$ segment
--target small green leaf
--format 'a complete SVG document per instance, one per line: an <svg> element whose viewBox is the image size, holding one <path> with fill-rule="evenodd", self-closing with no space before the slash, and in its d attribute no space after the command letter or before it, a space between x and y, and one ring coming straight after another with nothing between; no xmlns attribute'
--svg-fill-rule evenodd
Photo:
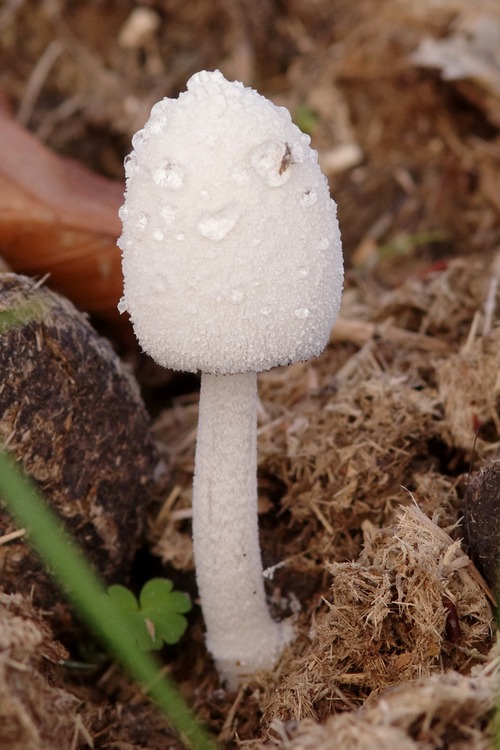
<svg viewBox="0 0 500 750"><path fill-rule="evenodd" d="M164 643L171 644L175 643L181 638L187 626L187 620L183 615L191 609L191 604L188 596L180 592L174 591L172 582L166 579L157 578L147 582L142 589L138 602L136 598L126 587L119 585L113 585L108 588L108 594L129 624L134 634L136 643L141 651L159 650Z"/></svg>
<svg viewBox="0 0 500 750"><path fill-rule="evenodd" d="M295 113L294 119L299 128L305 133L311 135L317 127L319 120L318 116L313 109L304 104L299 106Z"/></svg>
<svg viewBox="0 0 500 750"><path fill-rule="evenodd" d="M137 600L133 593L127 588L121 585L116 584L109 587L108 589L108 593L113 599L116 605L124 612L133 612L138 611L139 607Z"/></svg>
<svg viewBox="0 0 500 750"><path fill-rule="evenodd" d="M191 603L188 596L184 593L173 591L172 582L166 579L152 579L145 584L140 595L140 607L155 628L155 638L168 644L176 643L182 636L187 626L187 619L182 615L191 609Z"/></svg>

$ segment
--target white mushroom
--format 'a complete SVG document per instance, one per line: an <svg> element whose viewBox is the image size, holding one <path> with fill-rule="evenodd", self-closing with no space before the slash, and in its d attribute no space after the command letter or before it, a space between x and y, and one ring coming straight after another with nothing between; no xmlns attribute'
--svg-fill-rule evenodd
<svg viewBox="0 0 500 750"><path fill-rule="evenodd" d="M177 100L164 99L153 107L149 121L133 138L133 151L126 162L127 188L121 215L124 230L119 242L123 252L124 294L119 309L129 311L136 335L145 351L164 367L202 373L193 498L193 534L197 579L207 634L207 645L224 680L232 687L255 670L272 668L292 634L290 625L273 621L266 606L258 535L256 461L257 372L318 355L325 346L339 309L343 278L342 252L335 206L309 140L292 122L289 113L238 82L228 82L219 71L194 74Z"/></svg>

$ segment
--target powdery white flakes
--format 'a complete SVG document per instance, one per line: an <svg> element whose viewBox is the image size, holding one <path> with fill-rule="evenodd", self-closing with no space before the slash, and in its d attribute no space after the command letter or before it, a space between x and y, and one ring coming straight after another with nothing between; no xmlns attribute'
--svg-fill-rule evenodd
<svg viewBox="0 0 500 750"><path fill-rule="evenodd" d="M298 318L302 320L307 318L309 316L309 312L308 308L304 307L300 307L302 308L299 308L294 311L294 315Z"/></svg>
<svg viewBox="0 0 500 750"><path fill-rule="evenodd" d="M292 164L292 155L291 150L288 144L275 140L270 140L258 145L253 151L251 155L251 163L256 172L263 181L270 186L275 187L280 186L287 182L290 176L289 166Z"/></svg>
<svg viewBox="0 0 500 750"><path fill-rule="evenodd" d="M157 186L169 188L175 190L179 190L184 185L184 170L179 164L166 163L166 164L155 169L153 173L153 181Z"/></svg>
<svg viewBox="0 0 500 750"><path fill-rule="evenodd" d="M202 236L215 241L220 241L228 234L237 223L239 216L237 210L233 207L228 207L213 214L206 214L198 221L197 226L199 231Z"/></svg>
<svg viewBox="0 0 500 750"><path fill-rule="evenodd" d="M182 370L227 373L266 369L319 354L326 342L339 308L343 274L341 246L335 207L318 165L316 152L310 148L310 139L292 123L289 113L240 83L229 83L220 72L202 72L192 77L178 99L163 99L153 107L150 118L137 138L126 166L127 186L124 208L120 212L124 230L119 242L123 252L124 297L137 336L144 350L164 366ZM157 277L168 278L168 293L152 293Z"/></svg>

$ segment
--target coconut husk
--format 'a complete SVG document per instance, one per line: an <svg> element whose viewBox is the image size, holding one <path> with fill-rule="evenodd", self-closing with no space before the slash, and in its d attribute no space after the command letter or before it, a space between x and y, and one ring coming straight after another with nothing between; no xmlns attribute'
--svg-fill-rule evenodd
<svg viewBox="0 0 500 750"><path fill-rule="evenodd" d="M500 462L496 461L468 479L464 502L464 535L470 550L475 564L493 591L498 593L498 586L500 562L500 517L498 512L500 492Z"/></svg>
<svg viewBox="0 0 500 750"><path fill-rule="evenodd" d="M66 300L47 289L34 280L12 274L1 274L0 279L0 368L2 387L0 394L0 439L33 480L102 576L107 580L125 579L143 533L146 506L156 496L158 457L151 438L149 420L134 379L107 342L96 334L85 317ZM29 594L39 606L48 609L59 599L59 593L28 544L5 510L1 509L0 514L0 579L5 590Z"/></svg>

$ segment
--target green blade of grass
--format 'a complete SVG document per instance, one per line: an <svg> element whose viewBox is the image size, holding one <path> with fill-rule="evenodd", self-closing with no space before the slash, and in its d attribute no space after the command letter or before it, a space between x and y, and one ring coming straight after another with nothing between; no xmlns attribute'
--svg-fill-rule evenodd
<svg viewBox="0 0 500 750"><path fill-rule="evenodd" d="M29 540L73 605L81 618L100 641L110 655L118 661L135 680L141 684L166 715L179 734L192 750L217 750L215 742L198 722L173 682L161 672L161 664L148 653L140 652L136 647L133 633L128 628L120 612L106 594L104 586L92 570L84 556L73 541L63 530L60 522L44 501L31 481L27 478L6 453L0 451L0 494L10 513L19 525L28 528Z"/></svg>

